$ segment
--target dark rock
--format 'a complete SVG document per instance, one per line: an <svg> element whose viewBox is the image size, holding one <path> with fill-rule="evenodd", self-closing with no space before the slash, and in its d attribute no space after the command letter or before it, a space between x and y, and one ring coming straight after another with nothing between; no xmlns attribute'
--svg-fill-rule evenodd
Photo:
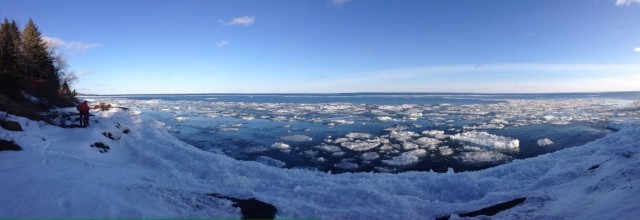
<svg viewBox="0 0 640 220"><path fill-rule="evenodd" d="M109 132L102 132L101 134L106 137L112 140L116 140L115 139L111 133Z"/></svg>
<svg viewBox="0 0 640 220"><path fill-rule="evenodd" d="M23 131L22 127L21 126L18 122L5 120L0 120L0 126L5 129L11 131Z"/></svg>
<svg viewBox="0 0 640 220"><path fill-rule="evenodd" d="M109 151L110 149L111 148L107 145L101 142L97 142L89 146L92 148L96 148L101 153L105 153Z"/></svg>
<svg viewBox="0 0 640 220"><path fill-rule="evenodd" d="M4 151L9 150L14 151L18 151L22 150L22 147L21 147L14 142L12 141L0 140L0 151Z"/></svg>
<svg viewBox="0 0 640 220"><path fill-rule="evenodd" d="M475 217L480 215L491 216L495 215L505 210L510 209L522 203L526 200L526 197L523 197L515 199L505 202L501 203L488 207L475 211L464 213L459 214L459 217ZM436 220L449 220L451 216L452 215L444 215L446 216L441 216L436 218Z"/></svg>
<svg viewBox="0 0 640 220"><path fill-rule="evenodd" d="M526 197L520 197L522 198L518 198L505 202L501 203L488 207L475 211L466 213L462 213L458 216L463 217L473 217L481 215L490 216L496 215L497 214L505 210L510 209L514 207L523 203L526 199Z"/></svg>
<svg viewBox="0 0 640 220"><path fill-rule="evenodd" d="M246 199L240 199L227 196L223 196L215 193L208 194L206 195L212 196L217 198L226 199L233 202L234 207L240 208L242 214L244 219L274 219L277 212L277 209L272 205L258 200L254 198Z"/></svg>
<svg viewBox="0 0 640 220"><path fill-rule="evenodd" d="M125 134L129 134L130 132L131 131L127 128L128 129L124 129L123 132Z"/></svg>
<svg viewBox="0 0 640 220"><path fill-rule="evenodd" d="M69 124L71 125L67 125L61 126L64 128L83 128L85 127L75 124Z"/></svg>

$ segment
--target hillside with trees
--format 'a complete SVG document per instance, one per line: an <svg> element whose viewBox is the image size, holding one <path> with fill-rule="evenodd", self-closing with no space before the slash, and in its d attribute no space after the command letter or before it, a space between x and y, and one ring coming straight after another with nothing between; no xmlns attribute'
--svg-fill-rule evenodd
<svg viewBox="0 0 640 220"><path fill-rule="evenodd" d="M0 110L12 114L25 116L34 119L43 120L39 113L55 107L66 107L75 105L77 101L75 91L70 90L70 85L75 78L72 74L67 71L67 66L61 56L55 54L53 48L48 48L37 25L30 19L21 31L16 21L5 18L0 27Z"/></svg>

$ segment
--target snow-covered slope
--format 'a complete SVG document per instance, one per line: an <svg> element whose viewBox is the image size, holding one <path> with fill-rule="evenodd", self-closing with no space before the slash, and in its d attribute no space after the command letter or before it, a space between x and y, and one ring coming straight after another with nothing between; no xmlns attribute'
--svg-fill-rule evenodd
<svg viewBox="0 0 640 220"><path fill-rule="evenodd" d="M23 147L23 151L0 151L0 218L23 217L49 218L64 217L138 218L167 217L240 217L240 210L233 207L230 201L205 195L213 193L240 198L255 198L273 205L278 209L277 218L311 217L326 219L427 219L472 211L520 197L528 198L523 204L499 213L493 218L555 218L600 219L631 218L640 215L640 123L634 122L623 124L621 130L584 146L566 149L550 154L524 160L517 160L507 164L477 172L455 173L408 172L399 174L369 173L343 174L335 175L312 171L274 168L256 162L238 161L226 156L202 151L178 140L165 131L160 123L135 114L114 109L106 112L92 112L96 121L88 128L65 129L13 116L7 119L20 122L25 132L14 132L0 129L0 139L13 140ZM97 141L109 146L108 152L102 153L94 146ZM114 140L105 137L102 132L109 132Z"/></svg>

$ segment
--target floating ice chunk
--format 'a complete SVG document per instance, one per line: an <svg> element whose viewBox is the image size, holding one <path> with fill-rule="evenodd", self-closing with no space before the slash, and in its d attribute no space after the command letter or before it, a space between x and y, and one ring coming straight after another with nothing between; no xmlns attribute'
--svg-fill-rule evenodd
<svg viewBox="0 0 640 220"><path fill-rule="evenodd" d="M279 138L283 141L290 142L303 142L312 141L312 138L310 137L309 136L296 134L297 135L284 136Z"/></svg>
<svg viewBox="0 0 640 220"><path fill-rule="evenodd" d="M405 126L398 125L398 126L387 128L386 128L383 130L390 131L402 131L407 129L407 127Z"/></svg>
<svg viewBox="0 0 640 220"><path fill-rule="evenodd" d="M364 139L371 138L372 136L371 134L365 133L349 133L345 136L352 139Z"/></svg>
<svg viewBox="0 0 640 220"><path fill-rule="evenodd" d="M377 117L376 119L382 122L384 122L393 121L394 119L388 116L379 116L381 117Z"/></svg>
<svg viewBox="0 0 640 220"><path fill-rule="evenodd" d="M382 160L382 164L383 163L390 166L402 166L409 165L415 163L419 161L419 158L415 156L402 154L399 156L394 157L390 160Z"/></svg>
<svg viewBox="0 0 640 220"><path fill-rule="evenodd" d="M246 153L258 153L268 151L268 149L266 147L262 146L253 146L251 147L245 148L244 151Z"/></svg>
<svg viewBox="0 0 640 220"><path fill-rule="evenodd" d="M443 142L439 140L427 137L422 137L412 141L414 143L420 145L420 148L429 148L433 146L435 146Z"/></svg>
<svg viewBox="0 0 640 220"><path fill-rule="evenodd" d="M341 146L353 151L366 151L372 149L376 147L381 144L378 142L371 142L357 141L355 142L345 142L341 143Z"/></svg>
<svg viewBox="0 0 640 220"><path fill-rule="evenodd" d="M343 160L341 162L334 165L335 167L347 170L351 170L356 169L360 166L359 165L355 163Z"/></svg>
<svg viewBox="0 0 640 220"><path fill-rule="evenodd" d="M402 142L405 142L410 140L414 137L418 136L415 132L409 131L391 131L390 136L390 138L392 138Z"/></svg>
<svg viewBox="0 0 640 220"><path fill-rule="evenodd" d="M416 144L411 142L407 142L403 143L403 149L406 150L411 150L415 149L419 147L420 146Z"/></svg>
<svg viewBox="0 0 640 220"><path fill-rule="evenodd" d="M506 126L503 124L481 124L477 125L469 126L466 125L462 127L466 130L474 130L479 129L483 130L498 129L504 129Z"/></svg>
<svg viewBox="0 0 640 220"><path fill-rule="evenodd" d="M453 149L452 149L448 146L441 146L440 148L439 146L439 151L441 155L448 156L453 154L454 153Z"/></svg>
<svg viewBox="0 0 640 220"><path fill-rule="evenodd" d="M510 123L506 120L502 118L495 118L491 120L490 119L489 123L494 124L508 124Z"/></svg>
<svg viewBox="0 0 640 220"><path fill-rule="evenodd" d="M312 158L317 156L318 154L318 152L314 150L307 150L303 152L305 155Z"/></svg>
<svg viewBox="0 0 640 220"><path fill-rule="evenodd" d="M320 163L322 163L326 162L326 159L323 157L318 157L320 158L316 158L315 160Z"/></svg>
<svg viewBox="0 0 640 220"><path fill-rule="evenodd" d="M547 138L543 138L545 139L541 139L537 140L538 147L539 146L546 146L553 145L554 143L554 142Z"/></svg>
<svg viewBox="0 0 640 220"><path fill-rule="evenodd" d="M340 152L341 150L340 148L336 146L330 145L321 144L321 145L314 146L314 148L328 152Z"/></svg>
<svg viewBox="0 0 640 220"><path fill-rule="evenodd" d="M451 139L458 141L466 142L476 144L481 146L493 148L498 149L519 149L519 140L501 136L490 134L486 132L471 131L469 132L459 133L452 136L451 135Z"/></svg>
<svg viewBox="0 0 640 220"><path fill-rule="evenodd" d="M280 160L275 159L270 157L264 156L258 156L255 161L266 165L269 166L277 167L281 168L286 166L286 163Z"/></svg>
<svg viewBox="0 0 640 220"><path fill-rule="evenodd" d="M287 144L282 142L276 142L278 143L274 143L271 147L275 149L284 150L289 150L290 148L291 147Z"/></svg>
<svg viewBox="0 0 640 220"><path fill-rule="evenodd" d="M415 149L417 150L407 151L409 152L405 152L402 154L406 154L415 156L419 158L421 157L425 157L427 155L427 151L424 149Z"/></svg>
<svg viewBox="0 0 640 220"><path fill-rule="evenodd" d="M435 138L441 140L446 139L449 135L444 134L444 131L434 130L430 130L428 131L423 131L422 134L428 137Z"/></svg>
<svg viewBox="0 0 640 220"><path fill-rule="evenodd" d="M404 166L416 163L420 161L419 157L423 157L426 156L426 150L422 149L418 149L411 151L402 153L401 155L393 157L391 160L382 160L382 164L383 163L390 166Z"/></svg>
<svg viewBox="0 0 640 220"><path fill-rule="evenodd" d="M251 115L244 115L239 117L242 119L245 120L251 120L255 119L255 116Z"/></svg>
<svg viewBox="0 0 640 220"><path fill-rule="evenodd" d="M342 143L352 141L348 138L338 138L334 141L332 142L334 143Z"/></svg>
<svg viewBox="0 0 640 220"><path fill-rule="evenodd" d="M338 152L335 152L331 155L334 157L341 157L345 155L346 153L342 151Z"/></svg>
<svg viewBox="0 0 640 220"><path fill-rule="evenodd" d="M361 155L361 157L362 160L374 160L380 157L379 156L376 152L367 152Z"/></svg>
<svg viewBox="0 0 640 220"><path fill-rule="evenodd" d="M467 151L482 151L482 149L478 147L472 146L464 146L463 149Z"/></svg>
<svg viewBox="0 0 640 220"><path fill-rule="evenodd" d="M466 164L477 164L496 163L511 159L511 157L502 153L494 151L475 151L473 152L463 152L462 155L455 157L456 158L462 162Z"/></svg>
<svg viewBox="0 0 640 220"><path fill-rule="evenodd" d="M388 144L384 144L380 147L380 151L389 151L394 149L394 147L392 145Z"/></svg>
<svg viewBox="0 0 640 220"><path fill-rule="evenodd" d="M354 121L341 119L336 119L338 120L332 120L329 122L336 124L343 125L350 124L354 124Z"/></svg>
<svg viewBox="0 0 640 220"><path fill-rule="evenodd" d="M189 120L189 117L183 116L177 116L175 119L180 122L184 122Z"/></svg>

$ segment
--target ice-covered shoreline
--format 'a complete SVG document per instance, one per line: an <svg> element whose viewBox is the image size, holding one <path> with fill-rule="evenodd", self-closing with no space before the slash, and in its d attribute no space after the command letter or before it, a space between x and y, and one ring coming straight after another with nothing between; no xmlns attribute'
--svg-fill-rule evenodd
<svg viewBox="0 0 640 220"><path fill-rule="evenodd" d="M223 155L202 151L175 138L159 122L117 110L94 112L97 122L87 129L64 129L10 115L6 119L18 121L26 131L22 132L2 131L0 138L12 139L25 149L18 152L0 152L0 176L4 181L0 183L0 217L90 217L113 218L188 217L239 217L239 212L229 201L202 196L208 192L243 198L255 197L278 207L278 218L312 217L326 219L397 219L401 218L426 219L475 210L518 197L528 197L524 204L497 214L494 218L562 218L593 219L630 218L640 214L640 190L637 186L640 182L640 122L628 122L620 126L620 131L580 147L566 149L529 159L521 160L480 171L456 173L410 172L395 174L371 173L339 174L335 175L304 170L274 168L255 162L239 161ZM110 151L103 154L88 146L98 141L110 145ZM121 133L125 128L131 131L127 134L122 134L117 141L102 136L103 132Z"/></svg>

